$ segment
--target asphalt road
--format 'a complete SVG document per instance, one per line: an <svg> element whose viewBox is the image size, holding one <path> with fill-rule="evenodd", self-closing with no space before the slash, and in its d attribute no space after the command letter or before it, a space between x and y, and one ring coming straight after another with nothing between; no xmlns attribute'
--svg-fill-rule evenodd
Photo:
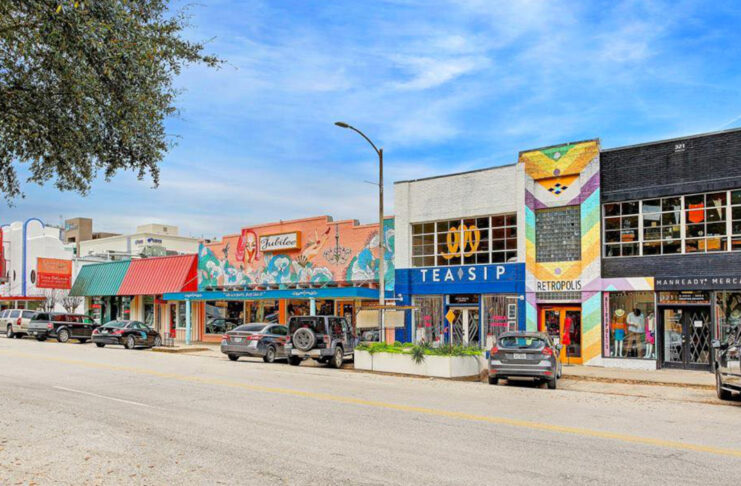
<svg viewBox="0 0 741 486"><path fill-rule="evenodd" d="M0 339L0 484L379 484L621 484L717 484L734 482L741 467L741 406L559 389L555 391L525 386L489 386L484 384L383 376L326 368L271 365L252 360L234 362L207 356L178 355L71 344Z"/></svg>

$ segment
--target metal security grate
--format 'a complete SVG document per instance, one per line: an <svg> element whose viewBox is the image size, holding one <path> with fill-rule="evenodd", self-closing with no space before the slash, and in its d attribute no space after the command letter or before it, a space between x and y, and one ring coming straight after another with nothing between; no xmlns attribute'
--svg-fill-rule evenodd
<svg viewBox="0 0 741 486"><path fill-rule="evenodd" d="M581 302L582 298L581 292L539 292L535 294L538 301L563 302Z"/></svg>

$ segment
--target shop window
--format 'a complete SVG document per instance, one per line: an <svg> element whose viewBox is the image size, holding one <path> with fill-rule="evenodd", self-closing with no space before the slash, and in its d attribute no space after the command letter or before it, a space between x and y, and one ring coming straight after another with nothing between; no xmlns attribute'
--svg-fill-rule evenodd
<svg viewBox="0 0 741 486"><path fill-rule="evenodd" d="M606 357L644 359L656 359L656 318L653 292L612 292L606 295L606 306L607 314L603 320L604 335L609 341L606 347Z"/></svg>
<svg viewBox="0 0 741 486"><path fill-rule="evenodd" d="M489 294L483 296L484 313L485 319L484 324L487 337L487 345L492 344L497 337L504 332L513 331L517 330L518 311L517 307L518 299L516 295L498 294Z"/></svg>
<svg viewBox="0 0 741 486"><path fill-rule="evenodd" d="M736 251L741 251L741 190L737 190L735 191L731 191L731 196L730 200L731 204L730 212L731 228L731 250Z"/></svg>
<svg viewBox="0 0 741 486"><path fill-rule="evenodd" d="M500 263L512 262L517 260L517 220L515 214L450 220L412 225L412 266L416 267Z"/></svg>
<svg viewBox="0 0 741 486"><path fill-rule="evenodd" d="M143 301L144 317L144 322L149 328L154 328L155 324L154 322L155 314L154 297L150 295L148 296L143 296L142 301Z"/></svg>
<svg viewBox="0 0 741 486"><path fill-rule="evenodd" d="M261 323L265 322L268 323L277 323L279 319L279 301L275 300L270 301L255 301L247 303L248 311L248 322Z"/></svg>
<svg viewBox="0 0 741 486"><path fill-rule="evenodd" d="M444 339L443 334L443 300L442 296L413 296L413 304L417 309L413 312L415 331L415 342L425 342L434 345L442 344Z"/></svg>
<svg viewBox="0 0 741 486"><path fill-rule="evenodd" d="M741 250L741 190L669 197L622 203L612 203L603 205L603 257L667 255L682 253L702 253L735 250ZM636 208L640 209L639 213L635 214Z"/></svg>
<svg viewBox="0 0 741 486"><path fill-rule="evenodd" d="M184 329L186 328L187 321L186 320L187 316L186 315L186 301L179 301L177 309L177 328Z"/></svg>
<svg viewBox="0 0 741 486"><path fill-rule="evenodd" d="M572 206L559 208L536 210L536 262L544 262L578 261L581 257L581 243L580 210L579 206ZM620 219L613 221L614 218L609 222L619 228L621 224Z"/></svg>
<svg viewBox="0 0 741 486"><path fill-rule="evenodd" d="M715 310L716 328L715 335L723 342L736 335L741 329L741 291L721 291L716 293L715 300Z"/></svg>
<svg viewBox="0 0 741 486"><path fill-rule="evenodd" d="M245 322L244 317L244 302L240 301L205 301L205 308L206 315L205 330L205 334L222 334L232 330Z"/></svg>

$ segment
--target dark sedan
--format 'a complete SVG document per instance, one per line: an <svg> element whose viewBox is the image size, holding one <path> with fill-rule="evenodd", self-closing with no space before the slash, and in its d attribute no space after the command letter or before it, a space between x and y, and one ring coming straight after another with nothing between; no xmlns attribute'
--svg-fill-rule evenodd
<svg viewBox="0 0 741 486"><path fill-rule="evenodd" d="M489 364L489 384L497 384L499 379L520 378L531 378L537 381L547 383L549 389L555 389L557 385L557 380L561 375L562 369L559 357L561 346L554 344L547 333L521 332L509 332L500 335L490 353Z"/></svg>
<svg viewBox="0 0 741 486"><path fill-rule="evenodd" d="M223 335L221 343L221 352L227 355L231 361L235 361L241 356L262 357L265 362L271 363L278 359L287 358L284 346L288 332L286 326L276 324L254 323L239 326Z"/></svg>
<svg viewBox="0 0 741 486"><path fill-rule="evenodd" d="M103 347L107 345L122 345L129 350L138 347L148 348L161 346L161 337L159 333L145 324L139 321L119 320L110 322L95 329L92 335L92 341L99 347Z"/></svg>
<svg viewBox="0 0 741 486"><path fill-rule="evenodd" d="M712 346L715 351L716 373L716 391L718 398L729 401L734 393L741 393L741 329L733 329L725 341L713 340Z"/></svg>
<svg viewBox="0 0 741 486"><path fill-rule="evenodd" d="M81 343L85 343L90 339L94 329L96 326L94 322L89 316L78 314L55 313L39 312L33 317L28 326L28 334L35 337L38 341L43 341L49 338L55 338L61 343L65 343L71 339L76 339Z"/></svg>

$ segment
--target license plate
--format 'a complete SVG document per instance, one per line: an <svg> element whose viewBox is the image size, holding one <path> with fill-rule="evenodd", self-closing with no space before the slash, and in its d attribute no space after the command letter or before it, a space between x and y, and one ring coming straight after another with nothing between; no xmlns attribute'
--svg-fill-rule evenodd
<svg viewBox="0 0 741 486"><path fill-rule="evenodd" d="M234 342L239 343L240 343L244 340L242 338L236 337L234 338Z"/></svg>
<svg viewBox="0 0 741 486"><path fill-rule="evenodd" d="M521 353L514 353L513 355L513 359L518 359L522 360L527 359L527 354Z"/></svg>

